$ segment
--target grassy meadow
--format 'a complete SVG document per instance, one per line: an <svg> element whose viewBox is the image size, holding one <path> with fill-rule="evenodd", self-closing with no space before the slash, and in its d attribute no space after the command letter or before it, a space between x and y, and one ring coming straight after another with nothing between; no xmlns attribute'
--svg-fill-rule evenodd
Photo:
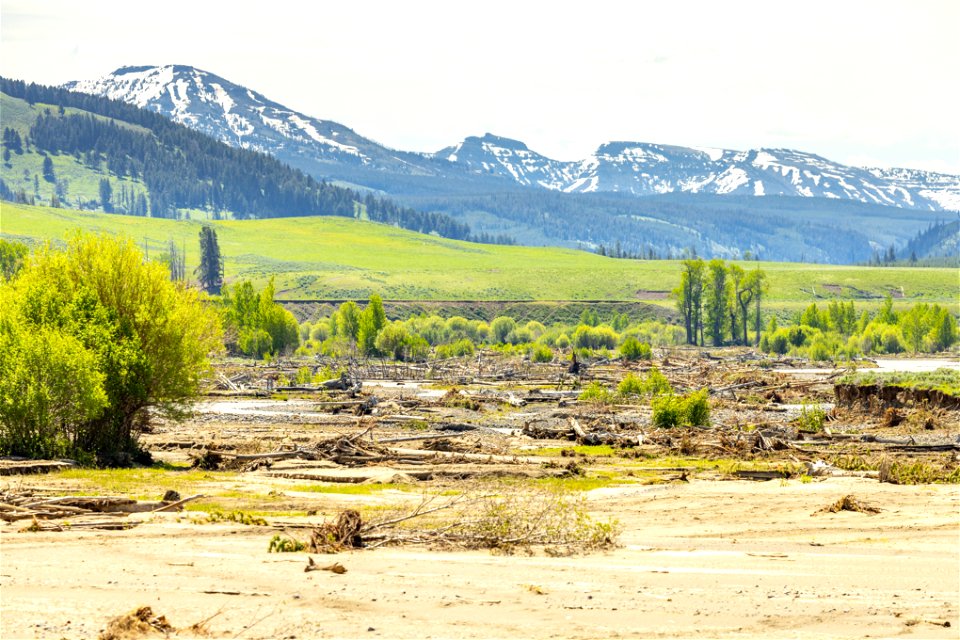
<svg viewBox="0 0 960 640"><path fill-rule="evenodd" d="M199 230L206 223L217 231L228 282L244 278L261 285L273 276L279 299L363 299L374 293L393 300L644 300L667 305L664 295L678 283L679 262L620 260L569 249L481 245L428 236L380 224L336 217L313 217L239 221L179 221L20 205L0 202L0 236L35 243L46 241L60 242L76 229L129 236L153 257L160 257L171 240L186 250L188 272L199 263ZM744 269L760 267L768 274L770 286L769 305L786 310L800 307L813 301L837 298L876 303L887 293L904 302L926 301L947 304L956 313L960 276L955 269L881 268L790 263L743 262Z"/></svg>

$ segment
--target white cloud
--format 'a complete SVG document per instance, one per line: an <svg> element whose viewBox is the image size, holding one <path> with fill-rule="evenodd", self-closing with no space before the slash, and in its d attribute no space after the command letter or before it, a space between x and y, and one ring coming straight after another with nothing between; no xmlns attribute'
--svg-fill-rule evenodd
<svg viewBox="0 0 960 640"><path fill-rule="evenodd" d="M193 64L250 87L309 115L337 120L370 137L402 149L435 150L486 130L524 140L534 149L560 159L582 158L604 141L622 139L735 148L786 146L812 151L845 163L859 157L875 158L881 163L960 171L960 125L954 113L960 94L960 42L954 31L960 20L960 2L816 1L789 4L757 1L642 3L596 2L400 2L301 3L279 0L269 3L168 0L161 5L117 0L83 3L67 0L4 0L0 23L5 75L48 83L98 76L124 64Z"/></svg>

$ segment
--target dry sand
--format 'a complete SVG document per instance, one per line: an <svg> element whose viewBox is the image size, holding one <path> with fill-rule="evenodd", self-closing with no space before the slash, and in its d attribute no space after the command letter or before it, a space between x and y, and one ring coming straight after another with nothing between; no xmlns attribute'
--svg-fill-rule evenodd
<svg viewBox="0 0 960 640"><path fill-rule="evenodd" d="M689 483L605 488L589 493L591 509L598 518L617 517L624 527L620 549L575 557L528 556L409 548L384 548L313 557L319 564L342 563L347 573L305 572L307 553L267 554L273 529L254 526L191 523L184 514L133 515L148 522L128 531L17 532L23 523L0 527L2 638L95 638L110 618L147 604L180 629L207 618L210 637L271 638L725 638L864 638L869 637L960 638L960 486L894 486L867 479L840 477L805 483L795 480L762 482L695 480ZM879 514L817 512L849 493L882 510ZM328 508L343 506L344 497L328 496Z"/></svg>

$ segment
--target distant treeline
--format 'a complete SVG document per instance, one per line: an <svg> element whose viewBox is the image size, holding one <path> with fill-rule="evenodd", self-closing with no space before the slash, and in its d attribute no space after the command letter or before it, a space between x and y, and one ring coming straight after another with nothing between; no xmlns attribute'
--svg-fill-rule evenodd
<svg viewBox="0 0 960 640"><path fill-rule="evenodd" d="M41 151L70 154L98 169L104 161L111 174L142 180L149 191L149 214L155 217L175 218L178 209L203 209L214 213L230 211L237 218L324 215L360 217L417 231L458 239L472 239L469 227L442 213L425 213L387 200L317 180L263 153L235 148L177 124L156 113L118 101L0 77L0 92L33 104L38 103L60 107L42 114L30 129L28 141ZM81 110L88 114L66 114L65 108Z"/></svg>
<svg viewBox="0 0 960 640"><path fill-rule="evenodd" d="M603 246L607 255L617 255L616 244L620 245L620 255L645 258L679 256L686 250L707 257L742 258L749 252L752 257L765 260L807 261L829 263L855 263L869 260L872 251L869 237L860 230L861 220L873 215L900 213L897 209L820 199L777 197L756 198L697 194L639 197L615 193L575 194L511 187L496 193L457 195L403 196L403 203L419 208L439 211L458 217L490 213L520 226L537 229L554 242L592 248Z"/></svg>

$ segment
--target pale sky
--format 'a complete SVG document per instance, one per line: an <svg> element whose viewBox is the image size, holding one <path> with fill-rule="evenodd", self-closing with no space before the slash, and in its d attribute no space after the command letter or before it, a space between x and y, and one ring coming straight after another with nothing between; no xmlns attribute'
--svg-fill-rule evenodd
<svg viewBox="0 0 960 640"><path fill-rule="evenodd" d="M802 2L720 0L592 1L588 2L359 0L337 2L161 0L0 0L0 74L46 84L99 77L123 65L192 65L262 93L273 100L314 117L337 121L383 144L404 150L434 151L485 131L522 140L532 149L559 160L583 159L605 141L621 140L730 148L788 147L813 152L845 164L908 167L960 173L960 0L806 0Z"/></svg>

